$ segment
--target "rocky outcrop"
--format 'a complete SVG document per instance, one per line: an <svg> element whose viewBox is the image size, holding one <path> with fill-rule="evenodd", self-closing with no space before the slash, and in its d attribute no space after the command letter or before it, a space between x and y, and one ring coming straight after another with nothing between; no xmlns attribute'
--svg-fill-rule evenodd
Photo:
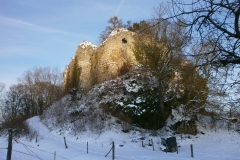
<svg viewBox="0 0 240 160"><path fill-rule="evenodd" d="M113 79L133 69L137 63L133 51L133 46L134 38L133 40L134 33L123 28L115 29L103 43L99 46L94 45L90 42L84 41L78 46L76 53L72 60L69 64L64 73L64 81L66 86L66 80L67 75L71 75L71 71L73 66L74 59L77 58L79 67L81 67L81 74L79 78L80 80L80 87L84 89L89 90L93 85L101 83L107 80Z"/></svg>

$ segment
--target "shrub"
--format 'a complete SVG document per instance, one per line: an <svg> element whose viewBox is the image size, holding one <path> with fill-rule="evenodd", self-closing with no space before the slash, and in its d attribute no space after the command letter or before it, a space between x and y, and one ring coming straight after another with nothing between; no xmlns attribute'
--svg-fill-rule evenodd
<svg viewBox="0 0 240 160"><path fill-rule="evenodd" d="M27 116L16 116L18 117L10 118L6 119L4 123L2 125L2 129L5 130L6 133L9 128L13 129L13 137L17 138L24 137L25 137L31 141L34 138L38 135L37 131L33 129L30 128L26 121L29 117Z"/></svg>

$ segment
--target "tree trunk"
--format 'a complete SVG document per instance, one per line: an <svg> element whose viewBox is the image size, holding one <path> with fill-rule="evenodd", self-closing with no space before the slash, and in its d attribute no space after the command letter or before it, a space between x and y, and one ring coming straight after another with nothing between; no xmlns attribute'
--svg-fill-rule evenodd
<svg viewBox="0 0 240 160"><path fill-rule="evenodd" d="M159 94L158 92L159 96L158 98L159 100L159 107L161 112L164 117L165 120L166 116L166 115L164 111L165 111L164 100L163 101L164 96L163 91L163 87L161 82L162 82L161 78L158 78L159 82L158 83L159 87L158 85L158 90Z"/></svg>

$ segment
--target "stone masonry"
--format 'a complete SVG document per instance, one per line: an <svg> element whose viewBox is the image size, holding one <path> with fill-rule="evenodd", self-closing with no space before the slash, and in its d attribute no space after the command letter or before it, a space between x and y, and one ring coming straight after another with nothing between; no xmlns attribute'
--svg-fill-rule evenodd
<svg viewBox="0 0 240 160"><path fill-rule="evenodd" d="M134 38L133 40L134 33L123 28L119 28L114 30L106 40L98 47L94 45L90 42L84 41L78 46L76 53L72 60L69 64L64 73L66 78L66 74L71 73L71 69L75 58L78 58L78 63L82 70L80 77L80 86L82 89L89 90L93 85L101 83L107 80L113 79L120 75L122 70L126 69L130 71L134 68L137 63L133 51L133 46ZM66 81L66 79L63 80Z"/></svg>

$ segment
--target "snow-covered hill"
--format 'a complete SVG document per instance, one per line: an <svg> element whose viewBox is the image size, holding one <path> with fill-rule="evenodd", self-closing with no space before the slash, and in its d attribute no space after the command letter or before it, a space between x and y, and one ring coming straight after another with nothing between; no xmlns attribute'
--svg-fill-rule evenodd
<svg viewBox="0 0 240 160"><path fill-rule="evenodd" d="M66 132L64 134L59 132L59 130L53 130L50 132L40 121L39 117L34 117L26 121L33 130L37 131L38 137L38 142L34 140L30 141L24 138L18 139L15 136L13 143L12 160L36 160L40 159L45 160L54 160L54 152L56 152L56 160L62 160L66 159L71 160L103 160L112 159L111 151L107 157L104 156L108 153L112 146L112 142L115 141L115 160L154 160L165 159L174 160L179 159L186 160L190 159L203 160L239 160L240 154L240 134L235 132L230 132L219 130L215 133L214 131L204 131L206 134L200 134L186 138L185 137L181 140L180 136L177 136L178 145L180 145L179 149L179 153L166 153L160 150L160 137L153 137L149 135L149 132L140 132L136 130L128 133L125 133L119 130L115 129L107 131L99 135L94 133L85 132L74 136ZM7 137L2 136L0 139L0 160L5 160L6 158L7 150L1 148L6 148L8 143L7 141ZM190 145L193 144L194 152L194 158L191 158L190 151ZM147 144L150 139L153 139L154 145L154 152L152 146L148 146ZM63 136L67 141L68 148L65 148ZM142 147L142 137L146 138L143 141L146 147ZM87 152L87 142L89 151Z"/></svg>
<svg viewBox="0 0 240 160"><path fill-rule="evenodd" d="M140 128L141 124L131 123L127 123L127 117L124 117L125 110L129 110L134 114L140 116L146 113L146 109L153 112L152 108L145 108L153 105L148 104L144 105L147 101L152 101L155 93L153 92L156 85L155 79L150 75L144 76L136 71L130 74L126 74L122 76L95 86L86 94L79 93L75 98L71 97L71 95L67 95L47 109L40 117L36 116L27 120L31 133L25 138L14 137L12 156L12 160L33 160L37 159L48 160L54 159L54 154L56 151L56 160L64 159L73 160L103 160L112 159L111 152L106 156L112 147L112 143L115 142L115 160L149 160L168 159L172 160L181 159L183 160L192 159L190 152L190 146L192 143L194 150L194 159L201 160L237 160L240 156L240 134L234 131L232 127L228 133L225 123L215 124L217 133L211 126L212 122L210 117L198 115L196 125L198 126L197 135L181 135L171 130L174 124L183 120L187 120L188 116L183 119L181 108L176 108L167 121L165 127L154 131ZM176 136L179 147L179 153L166 153L160 150L162 136ZM8 142L7 138L7 134L1 136L0 141L0 160L6 160ZM149 146L149 140L153 140L154 146L154 152L152 146ZM64 137L66 138L68 148L65 148ZM143 120L149 120L150 116ZM87 151L87 143L88 145L88 154ZM121 108L121 112L117 111Z"/></svg>

